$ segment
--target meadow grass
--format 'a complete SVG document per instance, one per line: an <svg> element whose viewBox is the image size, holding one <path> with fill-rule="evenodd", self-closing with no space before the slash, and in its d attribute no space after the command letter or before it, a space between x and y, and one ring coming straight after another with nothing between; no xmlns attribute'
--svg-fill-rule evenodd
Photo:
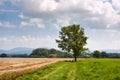
<svg viewBox="0 0 120 80"><path fill-rule="evenodd" d="M37 70L39 69L28 69L30 70L18 71L5 73L0 75L0 80L16 80L16 78L27 74L32 73Z"/></svg>
<svg viewBox="0 0 120 80"><path fill-rule="evenodd" d="M92 59L88 60L84 60L76 62L60 62L53 64L47 66L39 69L31 73L23 75L20 77L16 78L16 80L120 80L120 59Z"/></svg>

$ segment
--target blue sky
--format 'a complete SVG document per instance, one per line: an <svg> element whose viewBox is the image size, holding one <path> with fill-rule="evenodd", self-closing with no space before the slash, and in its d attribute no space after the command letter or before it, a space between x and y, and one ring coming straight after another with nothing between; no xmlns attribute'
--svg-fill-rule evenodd
<svg viewBox="0 0 120 80"><path fill-rule="evenodd" d="M54 48L58 49L54 39L58 38L61 27L73 24L79 24L85 29L85 33L88 37L88 44L86 45L89 49L93 50L100 49L120 49L120 36L119 38L120 32L119 33L120 27L120 0L70 0L0 0L0 49L11 49L17 47L23 47L36 48L41 47L50 48Z"/></svg>

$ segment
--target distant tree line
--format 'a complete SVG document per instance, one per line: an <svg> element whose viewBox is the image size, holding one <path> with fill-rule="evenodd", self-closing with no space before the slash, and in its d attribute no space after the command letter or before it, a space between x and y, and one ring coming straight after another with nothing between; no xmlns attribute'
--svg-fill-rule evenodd
<svg viewBox="0 0 120 80"><path fill-rule="evenodd" d="M25 58L30 56L27 54L12 54L2 53L1 52L0 57L6 58L4 57L19 57L24 58L25 56Z"/></svg>
<svg viewBox="0 0 120 80"><path fill-rule="evenodd" d="M27 54L28 53L22 54L10 54L2 53L1 52L0 57L15 57L28 58L26 57L30 58L28 57L37 58L72 58L73 56L73 54L65 52L64 52L54 49L40 48L36 48L38 49L35 49L31 52L33 53Z"/></svg>
<svg viewBox="0 0 120 80"><path fill-rule="evenodd" d="M54 57L53 58L55 57L60 58L72 58L73 56L73 55L66 52L64 52L54 49L50 49L42 48L38 48L34 50L33 50L31 54L30 53L30 57L44 57L42 58L46 57L50 58Z"/></svg>
<svg viewBox="0 0 120 80"><path fill-rule="evenodd" d="M120 58L120 53L107 53L103 51L104 52L101 52L97 50L95 50L91 55L92 57L99 58Z"/></svg>
<svg viewBox="0 0 120 80"><path fill-rule="evenodd" d="M7 57L9 56L5 53L1 53L3 54L0 54L0 57Z"/></svg>
<svg viewBox="0 0 120 80"><path fill-rule="evenodd" d="M1 52L0 57L14 57L29 58L29 57L36 58L73 58L74 57L72 53L64 52L63 52L59 50L54 49L40 48L36 48L38 49L34 49L31 54L26 54L28 53L22 54L10 54L2 53ZM97 50L93 51L92 53L84 52L78 55L80 56L77 57L82 58L92 58L90 57L99 58L120 58L120 53L109 53L102 51L104 52L101 52Z"/></svg>

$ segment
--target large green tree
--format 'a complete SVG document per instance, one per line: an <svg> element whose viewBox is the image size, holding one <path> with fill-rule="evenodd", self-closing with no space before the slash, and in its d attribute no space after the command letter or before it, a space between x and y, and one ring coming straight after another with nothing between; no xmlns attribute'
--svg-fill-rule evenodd
<svg viewBox="0 0 120 80"><path fill-rule="evenodd" d="M62 27L60 32L59 33L59 39L56 40L57 44L58 42L58 47L62 49L63 50L70 52L71 52L75 53L73 55L75 59L76 62L77 60L77 56L81 55L79 54L83 52L81 51L85 51L87 49L83 47L87 44L86 40L87 42L87 37L86 37L84 32L84 28L80 27L80 25L78 25L74 24L69 26L63 27Z"/></svg>

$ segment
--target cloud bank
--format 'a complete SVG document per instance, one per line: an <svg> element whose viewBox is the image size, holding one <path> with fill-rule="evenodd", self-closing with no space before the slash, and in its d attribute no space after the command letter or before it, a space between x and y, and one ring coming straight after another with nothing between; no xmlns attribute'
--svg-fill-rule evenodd
<svg viewBox="0 0 120 80"><path fill-rule="evenodd" d="M1 46L2 44L1 49L11 49L17 47L27 47L36 48L40 47L47 48L53 48L51 47L57 48L57 45L55 43L55 38L53 38L49 36L42 38L38 37L24 36L17 37L15 36L9 36L7 37L1 37L0 40L1 44L0 42Z"/></svg>
<svg viewBox="0 0 120 80"><path fill-rule="evenodd" d="M116 31L120 22L120 13L119 15L120 9L120 4L119 6L120 0L112 0L111 2L108 0L90 0L92 1L86 0L12 0L12 4L13 2L16 5L20 5L18 6L22 8L21 9L23 16L27 17L28 18L28 24L30 24L32 23L29 23L30 19L38 18L43 21L42 22L41 26L47 22L51 23L54 27L54 25L58 26L62 26L74 23L80 23L85 22L83 23L87 25L88 26L84 26L88 28L99 29L116 29ZM36 23L35 23L36 25L38 24ZM54 20L54 24L53 22Z"/></svg>
<svg viewBox="0 0 120 80"><path fill-rule="evenodd" d="M56 35L57 33L55 32L59 31L62 26L66 26L72 24L79 24L86 29L84 30L89 38L88 41L88 47L91 49L103 49L112 48L117 49L120 47L119 42L120 44L120 38L118 37L120 34L119 29L120 31L120 0L0 0L0 7L8 5L5 3L7 3L11 4L10 8L0 8L0 14L1 14L5 13L4 17L8 13L12 14L7 16L10 16L17 17L13 22L8 20L9 19L5 20L0 19L0 28L7 31L12 35L7 34L1 35L0 42L3 46L8 48L12 47L21 46L33 46L37 47L46 45L46 46L44 47L49 47L52 45L55 45L51 47L56 47L55 41L54 39L58 37ZM23 35L21 36L16 36L15 33L16 33L19 32L18 34ZM42 37L37 37L34 35L42 35ZM45 41L49 42L51 45L47 45ZM51 36L50 41L47 36ZM13 26L15 31L14 30L12 34L12 30ZM17 16L13 16L14 14L16 12ZM56 34L51 34L49 34L53 32ZM22 39L22 42L18 41ZM52 40L52 36L54 36L54 37ZM21 33L25 33L24 35ZM30 34L30 38L29 36L28 34ZM10 30L6 29L9 28ZM1 32L5 33L4 31ZM10 40L13 41L11 42L9 40ZM38 31L39 34L37 34ZM5 39L10 39L8 40L7 40ZM15 42L17 43L11 43ZM9 43L8 45L6 44Z"/></svg>

